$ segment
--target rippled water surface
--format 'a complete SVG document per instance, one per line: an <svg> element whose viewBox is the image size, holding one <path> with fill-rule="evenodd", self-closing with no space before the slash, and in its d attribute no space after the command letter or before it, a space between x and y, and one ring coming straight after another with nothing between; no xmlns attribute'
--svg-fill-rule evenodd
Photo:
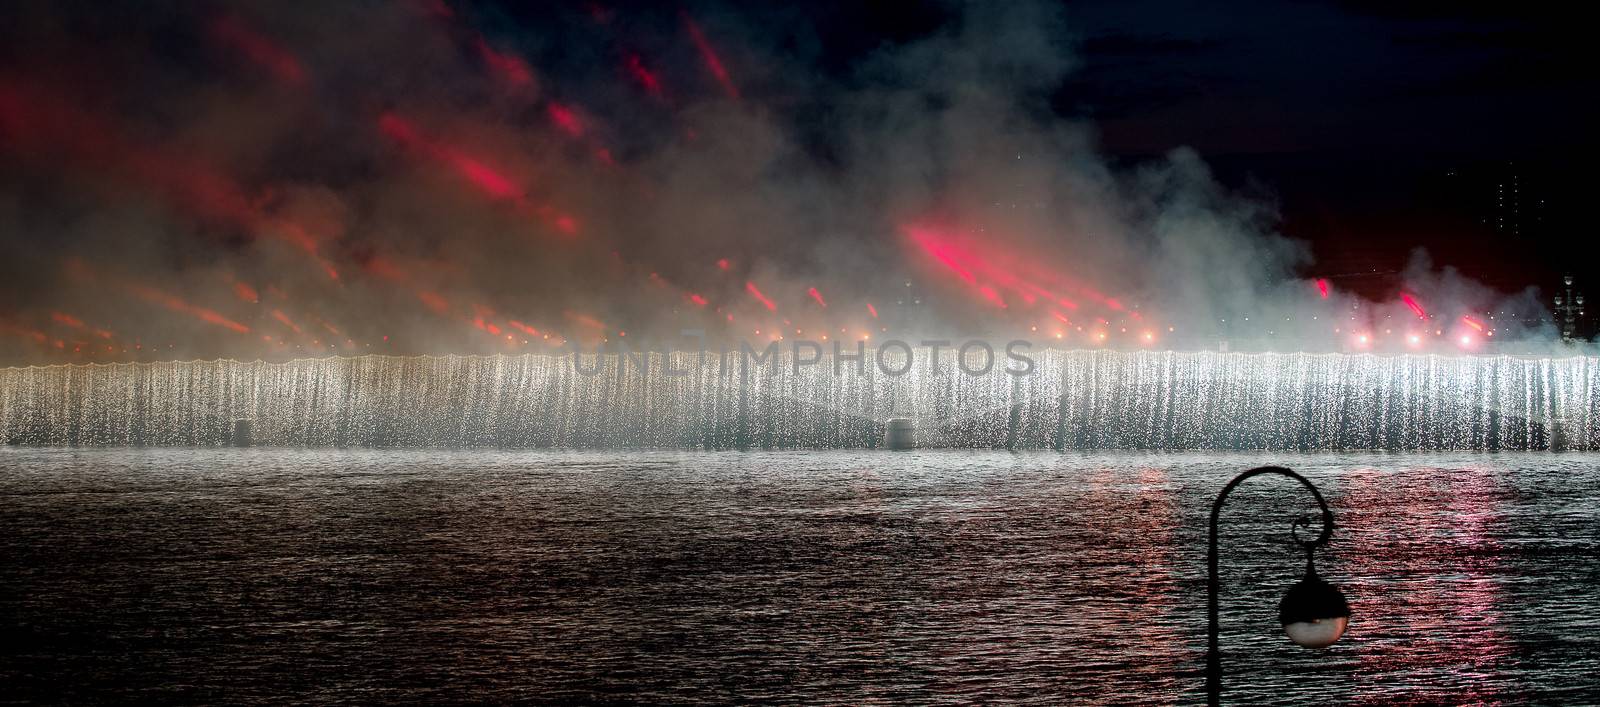
<svg viewBox="0 0 1600 707"><path fill-rule="evenodd" d="M1191 703L1203 699L1205 523L1211 499L1233 473L1267 462L1294 466L1324 490L1341 526L1318 560L1321 575L1345 588L1355 614L1347 640L1324 652L1294 648L1277 629L1276 601L1304 568L1287 531L1314 504L1287 478L1254 478L1233 495L1223 519L1225 693L1229 700L1286 703L1600 703L1600 457L1546 453L1457 455L1236 455L925 452L661 453L1 448L0 453L0 618L9 637L0 648L0 701L413 701L938 703L1021 702Z"/></svg>

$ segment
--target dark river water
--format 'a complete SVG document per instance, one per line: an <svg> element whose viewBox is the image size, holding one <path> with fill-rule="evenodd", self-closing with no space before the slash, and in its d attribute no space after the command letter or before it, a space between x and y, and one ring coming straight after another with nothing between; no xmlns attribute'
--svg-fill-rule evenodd
<svg viewBox="0 0 1600 707"><path fill-rule="evenodd" d="M1203 700L1206 521L1212 499L1232 474L1267 462L1295 467L1323 489L1340 523L1317 568L1348 594L1354 615L1346 640L1322 652L1292 646L1277 626L1277 602L1305 565L1288 535L1293 520L1316 506L1296 483L1276 476L1251 479L1234 494L1223 517L1224 699L1235 702L1319 704L1468 703L1600 704L1600 457L1549 453L1436 455L1088 454L957 452L562 452L0 448L0 702L315 702L963 703L982 702L1189 704Z"/></svg>

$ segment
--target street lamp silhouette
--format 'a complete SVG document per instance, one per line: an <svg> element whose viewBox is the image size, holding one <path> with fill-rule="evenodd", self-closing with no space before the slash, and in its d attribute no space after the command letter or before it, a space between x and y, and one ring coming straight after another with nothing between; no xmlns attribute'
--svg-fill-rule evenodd
<svg viewBox="0 0 1600 707"><path fill-rule="evenodd" d="M1219 647L1219 624L1218 527L1221 510L1232 491L1246 479L1263 474L1276 474L1295 479L1310 492L1321 508L1321 532L1311 540L1300 540L1299 530L1310 525L1310 516L1304 516L1294 522L1290 535L1307 553L1306 575L1288 590L1279 606L1280 620L1287 635L1294 643L1309 648L1325 648L1338 640L1348 628L1350 609L1341 591L1316 575L1313 558L1315 550L1329 540L1334 528L1333 515L1318 489L1302 476L1286 468L1267 466L1249 470L1232 479L1219 494L1211 510L1208 561L1208 614L1207 694L1209 705L1220 705L1221 685L1221 655Z"/></svg>

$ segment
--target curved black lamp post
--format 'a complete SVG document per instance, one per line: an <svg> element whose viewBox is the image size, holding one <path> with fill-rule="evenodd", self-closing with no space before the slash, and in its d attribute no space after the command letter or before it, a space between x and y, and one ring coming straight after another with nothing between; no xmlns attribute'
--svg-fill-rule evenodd
<svg viewBox="0 0 1600 707"><path fill-rule="evenodd" d="M1292 538L1306 550L1307 568L1305 577L1289 589L1280 605L1280 619L1289 638L1297 644L1310 648L1328 647L1341 637L1348 625L1350 611L1342 592L1317 576L1313 563L1314 550L1329 540L1334 528L1333 514L1317 488L1303 477L1287 468L1267 466L1249 470L1232 479L1219 494L1211 510L1208 561L1208 609L1209 613L1207 671L1207 692L1209 705L1220 705L1221 683L1221 657L1218 644L1219 630L1218 607L1218 522L1223 505L1234 488L1247 479L1261 474L1279 474L1296 480L1310 492L1322 510L1322 530L1315 539L1301 540L1298 534L1300 527L1311 525L1309 515L1298 519L1291 529Z"/></svg>

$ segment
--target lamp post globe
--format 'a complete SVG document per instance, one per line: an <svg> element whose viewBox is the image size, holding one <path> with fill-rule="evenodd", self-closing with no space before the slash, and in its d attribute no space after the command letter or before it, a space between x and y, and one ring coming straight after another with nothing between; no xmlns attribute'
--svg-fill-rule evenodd
<svg viewBox="0 0 1600 707"><path fill-rule="evenodd" d="M1351 613L1347 601L1339 589L1320 578L1309 563L1306 576L1289 589L1280 604L1279 610L1281 623L1290 640L1303 647L1316 649L1325 648L1338 641L1347 629Z"/></svg>

